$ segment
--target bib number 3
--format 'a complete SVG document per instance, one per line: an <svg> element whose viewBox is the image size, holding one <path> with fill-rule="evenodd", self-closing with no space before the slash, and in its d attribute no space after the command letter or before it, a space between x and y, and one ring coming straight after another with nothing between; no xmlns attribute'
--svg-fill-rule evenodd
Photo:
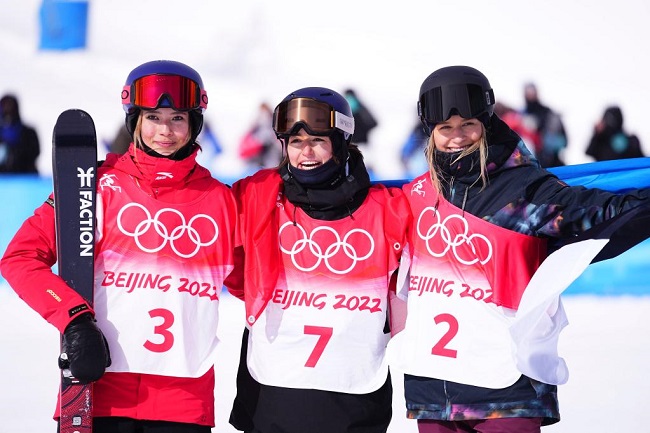
<svg viewBox="0 0 650 433"><path fill-rule="evenodd" d="M168 351L174 345L174 336L169 329L174 324L174 316L171 311L164 309L154 309L149 312L149 314L152 319L161 318L162 322L154 327L154 334L158 335L162 337L162 342L155 343L149 340L146 341L143 345L145 348L153 352L160 353Z"/></svg>

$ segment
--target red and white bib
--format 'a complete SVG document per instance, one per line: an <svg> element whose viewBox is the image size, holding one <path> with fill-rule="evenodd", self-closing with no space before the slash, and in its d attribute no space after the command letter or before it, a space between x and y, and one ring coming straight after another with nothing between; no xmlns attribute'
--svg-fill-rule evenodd
<svg viewBox="0 0 650 433"><path fill-rule="evenodd" d="M98 323L108 340L111 351L112 364L107 371L120 372L131 372L180 377L200 377L213 365L217 343L218 303L224 279L233 268L233 221L226 208L216 203L228 203L223 199L224 189L214 188L192 203L164 203L150 197L137 187L129 176L117 172L99 180L98 210L99 228L95 275L95 307Z"/></svg>
<svg viewBox="0 0 650 433"><path fill-rule="evenodd" d="M414 218L412 237L413 257L408 278L408 314L404 331L395 336L389 346L391 364L405 373L489 388L504 388L515 382L521 374L516 365L509 328L526 285L545 256L546 246L543 240L504 229L486 222L455 207L438 195L425 174L404 187Z"/></svg>
<svg viewBox="0 0 650 433"><path fill-rule="evenodd" d="M283 268L272 298L250 332L248 351L248 367L253 377L262 384L292 388L306 388L359 394L373 392L385 383L388 370L384 352L390 335L384 332L387 314L389 273L395 269L403 245L394 245L387 240L384 229L387 224L400 225L400 220L387 221L381 201L384 193L371 190L370 196L352 217L334 221L314 220L284 199L279 202L279 239Z"/></svg>

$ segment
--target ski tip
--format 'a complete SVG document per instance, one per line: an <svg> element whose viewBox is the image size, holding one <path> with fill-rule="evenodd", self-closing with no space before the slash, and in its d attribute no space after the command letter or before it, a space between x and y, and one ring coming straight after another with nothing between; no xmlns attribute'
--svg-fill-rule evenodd
<svg viewBox="0 0 650 433"><path fill-rule="evenodd" d="M92 141L96 143L96 132L94 122L91 116L85 111L78 109L69 109L61 113L58 118L54 128L53 141L56 146L59 137L62 139L58 144L68 147L77 145L77 139L70 142L63 139L63 137L76 137L86 142L92 135Z"/></svg>
<svg viewBox="0 0 650 433"><path fill-rule="evenodd" d="M59 115L57 120L57 124L63 121L69 121L77 119L88 119L92 120L91 116L85 111L80 109L69 109L64 111Z"/></svg>

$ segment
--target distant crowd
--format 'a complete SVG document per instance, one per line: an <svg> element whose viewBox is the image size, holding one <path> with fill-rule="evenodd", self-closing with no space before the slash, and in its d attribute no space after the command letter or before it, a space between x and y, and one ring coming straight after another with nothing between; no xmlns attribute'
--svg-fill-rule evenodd
<svg viewBox="0 0 650 433"><path fill-rule="evenodd" d="M524 107L519 109L497 101L494 112L520 136L542 166L546 168L565 165L563 155L570 142L560 112L548 106L540 100L535 83L527 83L524 87ZM40 154L40 146L37 132L35 128L23 122L20 115L18 96L6 93L0 100L0 173L38 173L37 160ZM638 136L625 130L623 110L618 105L607 106L600 119L596 120L585 154L597 161L641 157L645 156ZM242 134L237 147L237 155L246 165L245 173L253 172L258 169L277 166L282 158L281 146L272 127L273 107L263 100L249 127ZM352 141L368 155L377 150L372 147L371 133L378 125L377 119L353 89L347 89L343 94L353 110L355 122L355 131ZM426 169L420 156L426 145L427 137L417 118L415 124L400 147L400 160L405 178L416 176ZM113 139L105 143L106 151L121 154L127 150L131 142L131 137L126 127L122 124ZM209 147L213 156L217 156L224 150L216 133L207 122L201 133L200 140L204 148ZM374 167L368 166L371 173Z"/></svg>

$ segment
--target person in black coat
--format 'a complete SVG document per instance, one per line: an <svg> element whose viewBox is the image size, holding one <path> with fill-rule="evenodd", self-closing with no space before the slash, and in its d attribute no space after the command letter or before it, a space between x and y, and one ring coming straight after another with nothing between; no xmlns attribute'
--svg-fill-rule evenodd
<svg viewBox="0 0 650 433"><path fill-rule="evenodd" d="M369 143L369 133L379 124L365 104L361 102L355 91L351 89L347 89L343 94L351 107L355 123L355 131L352 138L352 142L357 145L363 146Z"/></svg>
<svg viewBox="0 0 650 433"><path fill-rule="evenodd" d="M596 161L600 161L641 157L645 156L641 148L640 141L636 135L627 133L623 127L624 120L622 110L617 106L611 106L606 108L601 119L596 124L586 152L587 155L593 157Z"/></svg>
<svg viewBox="0 0 650 433"><path fill-rule="evenodd" d="M568 138L560 115L540 101L536 85L532 83L527 83L524 88L525 107L523 111L524 115L533 120L540 142L538 147L535 151L536 158L542 167L553 167L566 165L561 154L563 149L567 147L568 143Z"/></svg>
<svg viewBox="0 0 650 433"><path fill-rule="evenodd" d="M40 146L37 134L35 129L23 123L20 116L18 100L16 96L8 94L0 98L0 173L38 173L36 165L36 161L40 153Z"/></svg>

